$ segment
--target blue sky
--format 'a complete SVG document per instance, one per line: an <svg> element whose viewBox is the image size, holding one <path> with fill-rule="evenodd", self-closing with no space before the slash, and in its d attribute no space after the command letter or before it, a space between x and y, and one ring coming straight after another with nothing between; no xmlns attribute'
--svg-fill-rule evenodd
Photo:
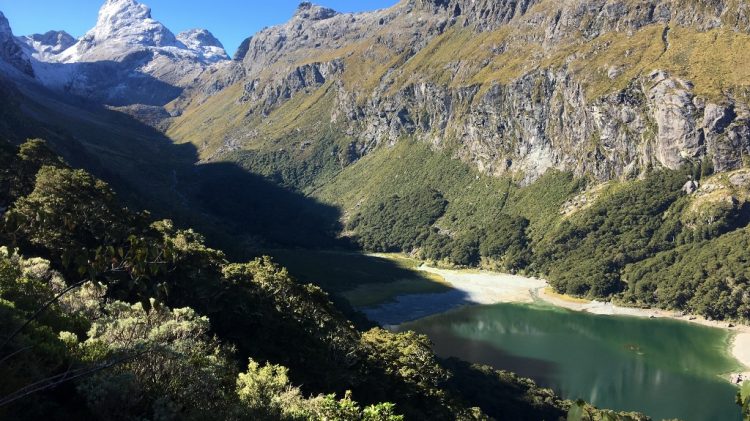
<svg viewBox="0 0 750 421"><path fill-rule="evenodd" d="M163 23L175 33L194 28L205 28L211 31L224 45L231 56L242 41L264 27L282 23L290 18L300 1L294 0L253 1L249 0L138 0L152 7L152 16ZM95 24L98 11L104 0L0 0L0 9L7 17L15 34L22 35L45 32L49 30L64 30L77 37L83 34ZM313 2L344 12L364 11L387 7L396 4L398 0L320 0Z"/></svg>

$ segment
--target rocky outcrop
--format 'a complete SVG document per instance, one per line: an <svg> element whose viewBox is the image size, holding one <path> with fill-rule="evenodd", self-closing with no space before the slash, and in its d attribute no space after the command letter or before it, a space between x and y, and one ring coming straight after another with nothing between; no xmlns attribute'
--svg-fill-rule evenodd
<svg viewBox="0 0 750 421"><path fill-rule="evenodd" d="M382 43L398 54L407 51L415 51L424 46L426 41L444 30L447 20L445 16L414 11L412 5L401 3L391 8L365 13L340 13L303 1L289 22L263 30L243 42L234 59L242 64L245 72L252 77L284 63L294 63L300 61L320 61L317 57L326 52L339 49L377 38L377 42ZM376 34L375 28L388 28L385 34Z"/></svg>
<svg viewBox="0 0 750 421"><path fill-rule="evenodd" d="M507 85L497 84L483 92L478 87L452 88L426 83L410 86L394 95L375 98L359 109L348 92L342 89L339 93L337 120L342 114L349 117L348 135L358 140L359 150L365 153L380 144L395 141L404 134L416 136L437 146L458 145L458 156L488 173L499 175L507 172L524 174L526 181L532 181L551 168L592 175L601 180L636 176L652 168L663 167L675 169L687 162L698 162L705 158L711 159L716 170L725 171L742 166L742 157L750 155L748 112L735 113L735 106L707 103L696 97L691 83L658 71L633 83L624 90L593 101L588 100L581 86L565 69L555 71L542 71L531 73Z"/></svg>
<svg viewBox="0 0 750 421"><path fill-rule="evenodd" d="M177 40L183 44L188 49L197 53L202 60L208 63L214 63L230 59L221 42L210 32L204 29L194 29L180 33L176 36Z"/></svg>
<svg viewBox="0 0 750 421"><path fill-rule="evenodd" d="M692 86L688 81L672 78L663 72L654 72L649 77L649 81L652 85L648 91L649 97L649 107L656 124L657 130L655 141L656 160L666 167L672 169L677 169L687 159L696 159L705 154L703 133L698 130L700 124L695 117L698 110L694 103L694 97L691 92Z"/></svg>
<svg viewBox="0 0 750 421"><path fill-rule="evenodd" d="M540 0L415 0L415 3L418 8L431 11L435 13L445 13L454 18L463 17L466 25L473 25L480 30L487 30L494 29L501 26L516 17L524 14L535 4L540 2Z"/></svg>
<svg viewBox="0 0 750 421"><path fill-rule="evenodd" d="M259 78L245 85L244 94L240 101L251 103L254 109L258 109L265 115L269 114L278 104L290 99L299 92L317 88L326 83L330 78L341 74L345 68L342 60L335 60L330 62L305 64L296 68L288 74L276 76L271 82L262 84Z"/></svg>
<svg viewBox="0 0 750 421"><path fill-rule="evenodd" d="M28 76L33 76L34 72L29 58L25 53L13 35L9 22L2 12L0 12L0 63L5 63L5 65Z"/></svg>
<svg viewBox="0 0 750 421"><path fill-rule="evenodd" d="M311 20L315 21L328 19L333 17L338 14L335 10L312 4L311 2L302 2L298 7L294 15L294 18L301 19Z"/></svg>
<svg viewBox="0 0 750 421"><path fill-rule="evenodd" d="M543 25L547 32L548 39L554 39L575 29L585 37L590 39L603 33L614 31L632 31L654 23L671 24L693 27L702 31L723 26L744 32L750 31L750 9L747 4L720 0L698 2L694 0L570 0L551 3L537 0L412 0L417 8L441 14L465 18L464 24L473 26L480 31L496 29L516 18L530 13L535 15L532 19ZM541 6L537 9L533 8L537 5Z"/></svg>

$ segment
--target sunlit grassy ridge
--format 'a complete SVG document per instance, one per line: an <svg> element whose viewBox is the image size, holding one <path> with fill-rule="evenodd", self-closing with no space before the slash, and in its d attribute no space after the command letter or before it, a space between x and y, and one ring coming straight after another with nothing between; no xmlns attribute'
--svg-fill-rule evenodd
<svg viewBox="0 0 750 421"><path fill-rule="evenodd" d="M409 139L404 139L392 147L384 148L373 154L366 156L337 175L333 181L314 191L313 195L327 202L340 204L346 211L352 211L362 202L379 200L392 195L408 195L431 188L436 188L445 196L449 203L445 216L437 223L449 229L458 219L463 224L481 220L502 210L507 195L513 184L509 178L497 178L480 173L464 163L453 158L444 151L431 149L427 144Z"/></svg>
<svg viewBox="0 0 750 421"><path fill-rule="evenodd" d="M167 132L169 137L179 142L191 143L196 146L203 158L214 155L224 142L229 132L243 123L248 106L237 103L244 87L240 84L235 84L213 96L203 103L189 108L172 124Z"/></svg>

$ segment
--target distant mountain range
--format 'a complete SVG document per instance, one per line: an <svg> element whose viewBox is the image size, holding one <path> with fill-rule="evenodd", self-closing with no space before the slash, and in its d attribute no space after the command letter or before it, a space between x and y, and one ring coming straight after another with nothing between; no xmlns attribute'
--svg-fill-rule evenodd
<svg viewBox="0 0 750 421"><path fill-rule="evenodd" d="M193 83L196 77L211 65L229 61L229 57L220 42L207 30L197 29L175 35L158 21L152 19L150 8L133 0L107 0L100 10L96 26L77 41L67 33L54 31L14 38L6 19L0 16L0 28L8 61L19 71L33 77L44 86L108 105L163 105L178 96L183 88Z"/></svg>

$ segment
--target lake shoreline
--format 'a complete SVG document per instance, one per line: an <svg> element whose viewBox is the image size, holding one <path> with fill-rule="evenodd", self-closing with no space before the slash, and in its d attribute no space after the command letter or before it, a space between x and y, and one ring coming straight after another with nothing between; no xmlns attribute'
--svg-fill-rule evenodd
<svg viewBox="0 0 750 421"><path fill-rule="evenodd" d="M731 331L731 336L727 350L744 368L745 372L726 373L726 380L736 379L739 374L741 379L750 380L750 325L732 325L728 322L710 321L701 316L679 314L675 311L618 306L608 302L583 300L554 293L550 290L549 283L543 279L479 270L453 270L433 268L423 264L418 270L442 276L455 289L463 292L471 303L481 305L504 303L532 303L538 301L566 309L600 315L613 315L649 318L666 318Z"/></svg>

